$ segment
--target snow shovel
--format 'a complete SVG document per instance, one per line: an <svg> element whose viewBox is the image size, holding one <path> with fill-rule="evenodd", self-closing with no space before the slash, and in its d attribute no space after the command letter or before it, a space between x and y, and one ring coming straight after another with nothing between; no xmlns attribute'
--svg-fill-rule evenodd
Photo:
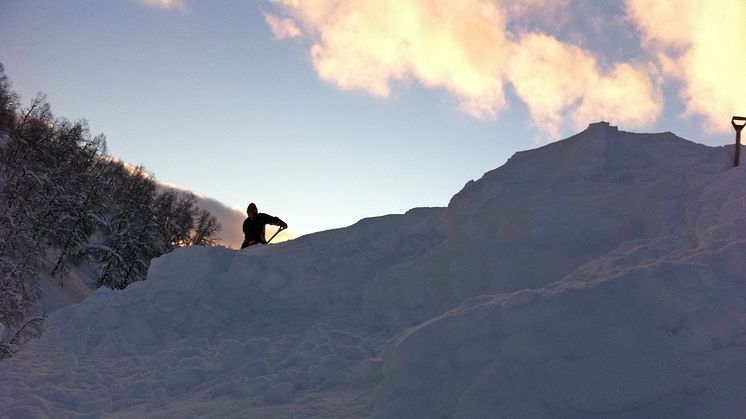
<svg viewBox="0 0 746 419"><path fill-rule="evenodd" d="M269 244L275 236L285 229L284 227L280 227L270 238L271 239L267 240L266 244Z"/></svg>
<svg viewBox="0 0 746 419"><path fill-rule="evenodd" d="M732 116L732 125L736 131L735 155L734 162L734 167L739 166L740 154L740 138L742 130L746 124L746 117L736 116Z"/></svg>
<svg viewBox="0 0 746 419"><path fill-rule="evenodd" d="M741 159L741 131L746 123L746 118L742 116L734 116L730 121L731 124L736 131L736 158L735 156L733 167L738 167L739 160Z"/></svg>

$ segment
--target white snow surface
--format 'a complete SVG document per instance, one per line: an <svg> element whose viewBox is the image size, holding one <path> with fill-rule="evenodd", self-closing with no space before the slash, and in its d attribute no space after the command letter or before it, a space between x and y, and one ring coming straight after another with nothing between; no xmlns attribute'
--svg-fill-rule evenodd
<svg viewBox="0 0 746 419"><path fill-rule="evenodd" d="M503 166L466 185L445 208L417 208L404 214L365 219L350 227L305 236L290 242L238 251L224 248L186 247L154 260L147 279L122 291L98 290L85 300L50 314L43 337L0 365L0 418L55 417L173 418L202 417L278 418L300 417L451 418L544 417L742 417L746 415L746 167L730 168L732 147L706 147L670 134L632 134L599 122L572 138L515 155Z"/></svg>

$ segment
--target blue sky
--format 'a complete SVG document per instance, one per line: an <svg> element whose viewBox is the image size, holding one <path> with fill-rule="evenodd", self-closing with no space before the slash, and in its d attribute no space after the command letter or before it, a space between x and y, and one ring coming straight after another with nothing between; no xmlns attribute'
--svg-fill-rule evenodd
<svg viewBox="0 0 746 419"><path fill-rule="evenodd" d="M94 133L106 133L110 155L153 171L157 179L213 198L228 206L243 209L250 202L288 222L295 235L348 225L364 217L403 212L415 206L443 206L468 181L502 164L514 153L574 134L590 122L605 119L629 131L669 131L698 142L718 146L734 142L729 114L746 111L737 75L746 70L743 57L713 53L712 39L737 39L721 48L744 48L744 31L715 14L710 25L700 17L724 8L736 23L746 21L744 2L676 6L676 2L662 2L648 11L637 1L616 2L523 0L506 5L494 0L442 1L315 2L280 0L272 2L144 0L74 1L0 0L0 61L25 104L38 91L45 92L57 116L87 119ZM666 19L677 22L675 31ZM240 230L240 224L223 228Z"/></svg>

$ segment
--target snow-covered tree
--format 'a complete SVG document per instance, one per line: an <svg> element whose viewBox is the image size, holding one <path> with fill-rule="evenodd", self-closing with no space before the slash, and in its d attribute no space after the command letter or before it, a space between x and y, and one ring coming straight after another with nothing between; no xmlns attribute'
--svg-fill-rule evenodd
<svg viewBox="0 0 746 419"><path fill-rule="evenodd" d="M155 184L142 167L137 167L131 175L122 165L121 171L112 171L114 187L110 196L111 201L107 215L103 217L101 226L104 236L103 245L97 248L103 267L101 274L97 282L98 286L106 286L116 289L123 289L130 283L144 278L150 259L154 253L150 242L146 240L153 212L152 205L155 193Z"/></svg>
<svg viewBox="0 0 746 419"><path fill-rule="evenodd" d="M202 209L198 211L198 212L191 238L190 245L209 246L213 246L217 244L216 232L221 228L216 217L206 210Z"/></svg>
<svg viewBox="0 0 746 419"><path fill-rule="evenodd" d="M65 189L58 203L61 215L50 235L50 244L60 251L51 274L59 279L60 286L62 286L70 260L76 260L80 253L87 243L93 231L94 222L97 214L101 212L101 197L103 193L101 186L101 179L105 172L104 161L99 157L105 148L105 138L101 135L91 138L85 126L76 124L71 129L73 135L77 134L76 145L71 151L69 158L70 167L66 175Z"/></svg>
<svg viewBox="0 0 746 419"><path fill-rule="evenodd" d="M19 345L40 333L41 317L34 314L33 302L40 296L38 270L43 250L34 236L35 223L39 214L38 209L34 207L35 197L44 188L46 180L40 159L34 157L34 147L49 135L49 127L45 124L51 117L51 113L40 95L23 113L22 124L15 124L16 112L15 96L9 89L9 85L0 65L0 129L4 141L0 143L0 238L0 323L0 360L16 351ZM17 128L28 130L28 136L19 141L14 141Z"/></svg>
<svg viewBox="0 0 746 419"><path fill-rule="evenodd" d="M73 121L54 117L44 94L38 94L25 109L20 106L0 63L0 359L10 355L27 340L40 334L43 317L33 305L40 295L40 272L44 269L63 286L71 264L88 263L100 273L96 285L119 289L145 278L151 260L177 247L195 244L210 245L217 243L213 235L219 227L214 217L204 210L198 210L195 197L190 193L158 192L154 178L141 167L134 168L105 156L106 147L104 135L92 136L85 120Z"/></svg>
<svg viewBox="0 0 746 419"><path fill-rule="evenodd" d="M18 95L12 91L10 82L4 72L4 66L0 62L0 132L7 133L14 124L16 111L18 108Z"/></svg>

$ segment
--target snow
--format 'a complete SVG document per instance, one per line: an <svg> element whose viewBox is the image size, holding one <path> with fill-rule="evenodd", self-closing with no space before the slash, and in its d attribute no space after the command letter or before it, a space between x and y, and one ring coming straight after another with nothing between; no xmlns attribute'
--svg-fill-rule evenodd
<svg viewBox="0 0 746 419"><path fill-rule="evenodd" d="M61 287L58 278L51 277L48 273L53 269L53 265L48 263L46 268L42 270L42 275L40 275L40 285L42 292L41 300L37 304L39 311L43 313L50 313L72 304L76 304L89 297L95 287L95 278L93 273L79 267L72 266Z"/></svg>
<svg viewBox="0 0 746 419"><path fill-rule="evenodd" d="M466 185L445 208L416 208L404 214L365 219L350 227L305 236L289 242L243 250L195 247L177 250L153 261L147 280L118 291L99 289L82 302L51 313L43 337L0 365L0 417L369 417L383 418L590 417L737 417L746 412L746 168L730 168L732 147L711 148L667 134L632 134L600 122L570 139L516 155L503 166Z"/></svg>

